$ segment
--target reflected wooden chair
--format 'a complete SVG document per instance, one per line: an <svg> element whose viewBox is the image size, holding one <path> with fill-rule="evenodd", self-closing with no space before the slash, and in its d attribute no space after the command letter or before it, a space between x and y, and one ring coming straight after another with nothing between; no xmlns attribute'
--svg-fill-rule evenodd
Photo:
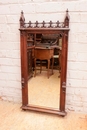
<svg viewBox="0 0 87 130"><path fill-rule="evenodd" d="M52 59L52 73L53 75L53 70L54 58L53 57L54 53L54 49L50 47L49 48L41 47L35 47L34 54L34 59L35 71L35 75L33 76L36 76L36 60L39 59L40 61L40 74L42 70L42 60L47 60L48 62L47 73L48 79L49 77L49 73L50 63L50 59Z"/></svg>

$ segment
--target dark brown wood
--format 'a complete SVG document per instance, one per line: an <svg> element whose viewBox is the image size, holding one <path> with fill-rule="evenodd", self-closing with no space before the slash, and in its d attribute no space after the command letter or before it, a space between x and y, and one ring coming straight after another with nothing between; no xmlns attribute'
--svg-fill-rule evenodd
<svg viewBox="0 0 87 130"><path fill-rule="evenodd" d="M23 11L21 11L20 22L20 27L24 27L25 20Z"/></svg>
<svg viewBox="0 0 87 130"><path fill-rule="evenodd" d="M65 21L61 23L58 21L54 23L51 21L46 23L44 20L41 27L39 25L40 24L37 20L35 23L32 23L30 20L26 25L25 21L25 17L24 19L23 11L21 14L20 21L20 36L21 54L21 66L22 88L22 109L26 109L31 110L44 112L58 114L60 115L65 113L65 108L66 90L66 81L67 63L67 58L68 40L69 24L68 9L66 12L66 16L64 20ZM36 45L37 40L38 42L37 35L41 35L43 34L54 34L60 36L61 34L62 40L62 45L60 61L61 63L61 72L60 77L61 81L60 88L60 106L59 110L52 109L46 108L42 108L38 106L38 107L28 105L29 101L28 103L28 78L31 74L32 72L32 61L34 58L34 49L37 44ZM29 69L31 70L28 74L28 64L30 64L30 68ZM32 25L35 24L35 25L33 28ZM45 25L48 24L48 26ZM55 24L55 26L52 25ZM41 41L41 40L42 39L38 40ZM28 27L27 25L28 24ZM54 46L53 47L54 49Z"/></svg>
<svg viewBox="0 0 87 130"><path fill-rule="evenodd" d="M28 85L27 80L28 82L28 76L27 63L27 46L26 42L27 44L26 39L26 32L24 31L20 33L21 39L20 38L21 42L21 48L20 46L21 50L21 73L22 87L22 104L27 105L28 103Z"/></svg>
<svg viewBox="0 0 87 130"><path fill-rule="evenodd" d="M62 34L63 32L61 31L69 31L69 30L68 26L67 28L23 28L25 27L21 28L18 30L22 31L26 30L24 31L29 31L29 33L38 34L44 33L47 34ZM49 33L49 31L50 31L50 32Z"/></svg>
<svg viewBox="0 0 87 130"><path fill-rule="evenodd" d="M64 22L59 22L58 20L57 22L52 22L51 20L50 22L46 22L44 21L40 23L40 22L37 21L35 23L33 23L30 21L28 23L25 23L25 18L24 18L24 14L23 11L21 11L21 17L20 17L20 27L32 28L33 27L33 28L41 28L42 27L42 28L66 28L69 27L69 15L68 15L68 8L66 12L66 15L64 20ZM41 24L42 24L42 25ZM33 25L33 26L32 25ZM40 25L41 25L41 26Z"/></svg>
<svg viewBox="0 0 87 130"><path fill-rule="evenodd" d="M68 10L67 8L66 15L64 21L64 27L69 27L69 17Z"/></svg>
<svg viewBox="0 0 87 130"><path fill-rule="evenodd" d="M66 51L67 46L66 41L66 37L65 32L64 32L62 44L61 58L61 77L60 75L61 79L61 84L60 95L63 95L61 96L60 97L60 109L61 111L65 111L65 99L66 87L65 89L66 85L66 71L67 67L66 69L67 59L67 54L66 56L67 49ZM64 88L64 86L65 86L65 87Z"/></svg>
<svg viewBox="0 0 87 130"><path fill-rule="evenodd" d="M28 106L22 106L22 109L25 110L29 110L34 111L47 113L59 115L64 117L67 113L66 112L62 112L56 109L50 108L46 108L38 106L30 105L26 105Z"/></svg>

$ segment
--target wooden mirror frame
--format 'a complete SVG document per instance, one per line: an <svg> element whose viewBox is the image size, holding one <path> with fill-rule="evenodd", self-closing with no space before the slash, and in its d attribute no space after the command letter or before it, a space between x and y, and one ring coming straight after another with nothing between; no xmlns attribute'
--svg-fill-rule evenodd
<svg viewBox="0 0 87 130"><path fill-rule="evenodd" d="M23 11L21 12L20 23L20 40L21 56L21 76L22 92L22 109L25 110L30 110L43 112L56 114L59 115L64 116L66 115L65 108L66 91L66 80L67 64L67 58L68 42L69 25L69 19L68 10L66 11L66 15L64 20L65 21L60 23L59 21L55 22L55 25L57 26L53 27L53 23L54 24L51 20L49 23L44 22L44 21L41 23L40 24L42 24L42 27L39 27L39 25L38 21L37 20L34 24L34 28L32 25L31 21L30 21L27 23L25 23L25 20ZM59 110L55 109L45 108L36 106L32 106L29 104L28 103L28 72L27 61L28 63L27 58L27 49L29 49L29 46L28 48L27 46L27 33L34 34L34 37L36 33L47 33L45 34L49 33L60 34L62 35L62 44L61 61L61 76L60 93L60 105ZM49 26L47 27L44 25L49 24ZM35 47L33 46L31 47L30 48L32 49ZM35 42L35 36L34 38L34 44Z"/></svg>

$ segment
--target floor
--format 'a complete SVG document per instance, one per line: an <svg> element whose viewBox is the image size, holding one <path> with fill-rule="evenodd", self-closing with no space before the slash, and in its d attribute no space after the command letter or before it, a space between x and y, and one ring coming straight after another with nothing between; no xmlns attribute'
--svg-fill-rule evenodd
<svg viewBox="0 0 87 130"><path fill-rule="evenodd" d="M24 111L20 108L22 104L21 103L19 104L5 101L1 100L0 101L0 130L87 130L87 114L84 114L72 112L68 112L66 116L64 117L63 117L56 115L44 113L29 111ZM45 71L41 74L38 71L36 77L32 80L29 81L29 90L30 94L29 98L29 102L35 104L35 103L40 105L49 104L47 105L53 104L53 107L59 107L55 105L57 104L58 106L58 100L55 99L59 98L56 96L59 96L59 87L58 83L59 81L58 74L58 70L53 76L52 74L48 80L47 76L47 72L46 74ZM42 79L43 78L39 78L40 74L44 78L44 82ZM49 81L53 79L54 78L53 82L50 83ZM40 82L40 84L38 87L38 82ZM46 85L48 81L48 85L46 87ZM49 97L48 99L47 96L48 94L49 96ZM37 86L38 90L38 92L36 88ZM51 101L51 103L49 99L50 97ZM37 102L35 102L36 100L37 98ZM36 80L37 82L34 81ZM57 80L57 84L56 82ZM54 93L55 91L55 95ZM45 97L44 95L45 93ZM31 85L32 84L34 85ZM38 98L39 97L41 98Z"/></svg>
<svg viewBox="0 0 87 130"><path fill-rule="evenodd" d="M20 105L21 107L21 104L11 103L12 102L2 101L0 99L0 130L87 130L87 115L83 114L73 113L75 112L71 113L73 112L68 112L66 116L64 117L57 116L52 114L47 114L36 112L29 111L25 111L21 110Z"/></svg>
<svg viewBox="0 0 87 130"><path fill-rule="evenodd" d="M60 75L58 70L54 70L53 73L54 71L53 75L51 74L52 72L50 69L50 76L48 80L47 73L47 72L45 68L43 68L43 70L40 74L40 70L37 70L36 76L31 78L28 82L28 92L29 98L28 96L29 104L38 105L36 106L49 107L59 109L60 92L60 78L57 77Z"/></svg>

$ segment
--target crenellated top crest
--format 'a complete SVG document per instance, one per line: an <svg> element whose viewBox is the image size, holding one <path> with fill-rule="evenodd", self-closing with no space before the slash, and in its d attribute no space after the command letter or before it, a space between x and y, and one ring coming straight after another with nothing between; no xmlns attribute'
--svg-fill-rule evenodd
<svg viewBox="0 0 87 130"><path fill-rule="evenodd" d="M51 21L47 22L43 21L41 22L37 22L39 21L33 22L29 21L28 23L25 23L25 19L23 11L21 11L20 22L20 28L68 28L69 26L69 16L68 12L69 12L67 8L66 13L66 15L64 21L65 22L58 22L60 21L54 22Z"/></svg>

